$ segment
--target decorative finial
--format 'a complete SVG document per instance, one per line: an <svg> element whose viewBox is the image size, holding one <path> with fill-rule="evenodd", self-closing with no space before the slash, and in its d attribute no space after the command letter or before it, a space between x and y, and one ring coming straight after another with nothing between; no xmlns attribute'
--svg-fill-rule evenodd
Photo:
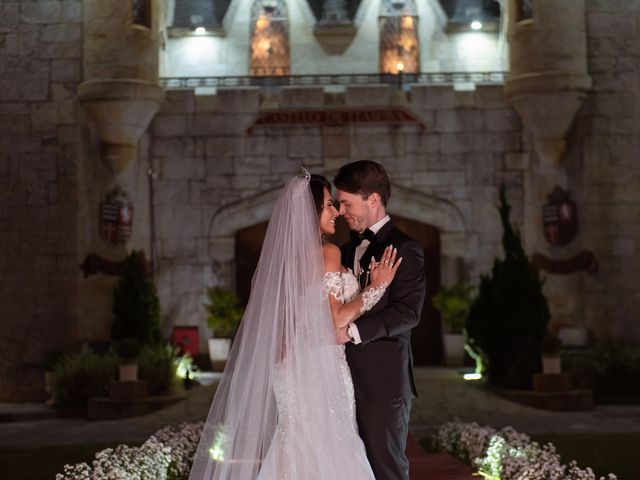
<svg viewBox="0 0 640 480"><path fill-rule="evenodd" d="M305 167L301 166L301 172L302 176L306 179L307 182L309 182L311 178L311 174L310 173Z"/></svg>

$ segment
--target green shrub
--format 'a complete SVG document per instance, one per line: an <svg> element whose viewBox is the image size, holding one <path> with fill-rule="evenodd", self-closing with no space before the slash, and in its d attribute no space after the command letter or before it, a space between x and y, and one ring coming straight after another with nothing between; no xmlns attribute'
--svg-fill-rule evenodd
<svg viewBox="0 0 640 480"><path fill-rule="evenodd" d="M55 407L64 408L86 408L88 399L95 397L102 397L108 395L108 388L110 380L116 378L117 372L118 358L114 355L101 356L95 353L66 354L56 365L52 374L52 393Z"/></svg>
<svg viewBox="0 0 640 480"><path fill-rule="evenodd" d="M153 280L147 271L146 263L142 251L132 251L126 259L118 282L113 291L113 309L114 319L111 332L112 339L117 340L128 338L134 338L142 345L159 343L161 341L159 300Z"/></svg>
<svg viewBox="0 0 640 480"><path fill-rule="evenodd" d="M148 391L150 395L158 395L168 392L177 381L177 365L175 351L173 348L160 345L149 346L149 345L142 348L138 360L139 378L148 382Z"/></svg>
<svg viewBox="0 0 640 480"><path fill-rule="evenodd" d="M495 260L490 274L482 276L478 294L471 306L467 319L466 328L471 346L479 351L488 363L487 374L490 382L497 385L514 388L530 388L532 374L541 370L540 345L547 332L547 327L550 316L548 305L542 290L543 282L525 254L519 233L509 221L510 207L506 200L505 190L503 185L500 190L500 204L498 208L503 228L502 240L505 258Z"/></svg>
<svg viewBox="0 0 640 480"><path fill-rule="evenodd" d="M574 385L578 387L593 388L596 402L605 403L636 402L640 401L640 346L605 343L585 351L568 352L563 355L563 368L571 374Z"/></svg>
<svg viewBox="0 0 640 480"><path fill-rule="evenodd" d="M51 350L45 355L43 363L46 372L52 372L56 366L61 360L65 355L63 351L59 350Z"/></svg>
<svg viewBox="0 0 640 480"><path fill-rule="evenodd" d="M207 319L208 325L213 331L215 336L219 338L232 336L241 320L243 315L243 308L241 307L239 297L233 292L220 288L207 289L207 294L209 303L204 305L208 315Z"/></svg>

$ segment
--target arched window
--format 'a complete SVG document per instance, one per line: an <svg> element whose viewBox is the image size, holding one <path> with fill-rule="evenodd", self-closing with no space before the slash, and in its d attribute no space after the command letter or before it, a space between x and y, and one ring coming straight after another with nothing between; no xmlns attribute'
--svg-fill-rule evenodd
<svg viewBox="0 0 640 480"><path fill-rule="evenodd" d="M287 7L284 0L254 0L251 11L251 31L249 76L278 76L289 75L290 71L289 35Z"/></svg>
<svg viewBox="0 0 640 480"><path fill-rule="evenodd" d="M419 71L418 19L416 6L414 0L382 0L379 23L380 33L380 72L396 74L400 70L409 73L415 73Z"/></svg>

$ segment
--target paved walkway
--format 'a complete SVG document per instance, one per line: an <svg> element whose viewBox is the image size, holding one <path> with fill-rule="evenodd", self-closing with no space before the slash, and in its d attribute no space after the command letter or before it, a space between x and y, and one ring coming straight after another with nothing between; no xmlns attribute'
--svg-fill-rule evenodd
<svg viewBox="0 0 640 480"><path fill-rule="evenodd" d="M410 462L410 478L414 480L476 480L472 468L464 464L452 456L445 453L429 454L427 455L410 433L407 443L406 453Z"/></svg>
<svg viewBox="0 0 640 480"><path fill-rule="evenodd" d="M581 412L556 412L541 410L515 403L500 397L477 384L463 381L459 372L453 369L441 368L417 368L416 377L420 398L413 401L411 421L412 430L417 438L423 438L444 422L456 419L467 422L476 422L481 425L490 425L496 428L511 426L524 433L611 432L640 432L640 405L614 406L598 406L591 411Z"/></svg>
<svg viewBox="0 0 640 480"><path fill-rule="evenodd" d="M539 410L513 403L501 398L477 385L463 381L457 370L442 368L417 368L416 376L420 397L413 402L410 429L415 439L425 438L444 422L451 420L474 421L482 425L491 425L497 428L509 425L525 433L575 432L640 432L640 406L618 406L598 407L589 412L552 412ZM47 414L47 409L40 405L0 405L0 436L0 448L57 445L127 443L142 442L153 432L169 424L178 424L184 421L198 421L206 418L214 391L211 386L195 388L187 399L173 406L146 416L118 421L100 421L92 422L82 419L37 418ZM407 448L412 460L413 478L428 478L442 480L470 480L469 470L447 455L425 455L413 439ZM20 417L32 419L6 422Z"/></svg>

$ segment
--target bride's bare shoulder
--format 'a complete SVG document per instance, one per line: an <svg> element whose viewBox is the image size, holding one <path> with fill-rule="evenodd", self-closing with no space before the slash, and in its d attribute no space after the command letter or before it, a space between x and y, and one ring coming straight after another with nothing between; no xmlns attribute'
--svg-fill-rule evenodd
<svg viewBox="0 0 640 480"><path fill-rule="evenodd" d="M327 260L336 261L340 264L341 257L341 253L339 248L334 244L329 242L325 242L322 246L323 250L323 254L325 259L326 264Z"/></svg>
<svg viewBox="0 0 640 480"><path fill-rule="evenodd" d="M322 245L325 265L325 271L332 272L341 271L341 253L339 248L335 244L327 242Z"/></svg>

